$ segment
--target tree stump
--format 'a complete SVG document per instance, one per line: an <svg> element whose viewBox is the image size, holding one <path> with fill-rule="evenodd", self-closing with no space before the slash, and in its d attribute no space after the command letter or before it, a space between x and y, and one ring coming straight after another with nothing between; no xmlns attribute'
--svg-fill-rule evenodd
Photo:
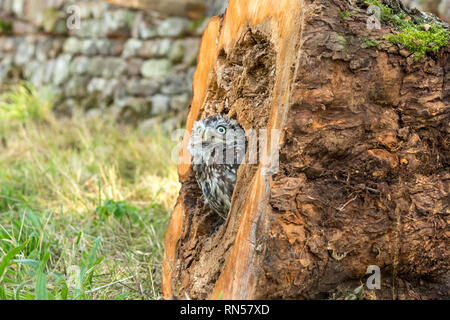
<svg viewBox="0 0 450 320"><path fill-rule="evenodd" d="M383 37L396 31L387 22L381 22L381 29L368 28L368 6L362 1L328 0L231 0L225 16L213 18L204 34L193 84L194 96L180 153L179 174L182 188L165 237L165 255L163 265L163 294L166 299L296 299L339 298L363 284L359 297L385 299L450 299L449 159L450 107L450 47L446 46L419 59L400 46L392 44ZM241 165L228 219L215 234L216 217L204 204L202 195L191 170L189 153L186 149L193 123L199 119L217 113L226 114L238 120L245 130L268 131L267 138L260 145L264 161ZM370 290L365 286L368 266L378 266L381 271L381 289ZM405 9L397 0L390 0L383 3L399 10Z"/></svg>

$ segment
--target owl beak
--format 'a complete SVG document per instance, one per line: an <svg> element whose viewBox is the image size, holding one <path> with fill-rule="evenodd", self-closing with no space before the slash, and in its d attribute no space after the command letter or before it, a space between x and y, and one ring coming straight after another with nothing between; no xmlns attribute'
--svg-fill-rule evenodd
<svg viewBox="0 0 450 320"><path fill-rule="evenodd" d="M214 133L212 129L207 129L203 132L202 139L205 142L212 142L212 141L214 138Z"/></svg>

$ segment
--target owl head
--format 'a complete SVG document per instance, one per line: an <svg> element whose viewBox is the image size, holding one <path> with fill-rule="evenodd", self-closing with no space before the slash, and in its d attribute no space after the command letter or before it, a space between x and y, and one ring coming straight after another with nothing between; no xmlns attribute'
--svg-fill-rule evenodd
<svg viewBox="0 0 450 320"><path fill-rule="evenodd" d="M245 132L236 120L227 118L227 116L218 114L195 122L192 131L188 147L189 152L191 153L194 164L204 164L208 165L215 164L240 164L245 154L246 145Z"/></svg>

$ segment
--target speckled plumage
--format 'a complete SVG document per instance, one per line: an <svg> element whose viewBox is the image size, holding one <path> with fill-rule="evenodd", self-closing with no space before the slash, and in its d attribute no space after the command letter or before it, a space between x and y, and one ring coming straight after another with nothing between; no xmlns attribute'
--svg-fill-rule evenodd
<svg viewBox="0 0 450 320"><path fill-rule="evenodd" d="M244 157L246 149L246 145L245 132L237 122L223 115L215 115L196 122L193 127L188 149L192 156L193 168L196 179L207 203L211 209L224 219L227 217L231 204L231 200L236 182L237 171Z"/></svg>

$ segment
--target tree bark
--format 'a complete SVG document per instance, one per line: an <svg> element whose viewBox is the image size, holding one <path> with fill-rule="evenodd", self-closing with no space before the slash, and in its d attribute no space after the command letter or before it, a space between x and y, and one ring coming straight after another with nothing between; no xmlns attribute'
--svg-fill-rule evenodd
<svg viewBox="0 0 450 320"><path fill-rule="evenodd" d="M393 29L383 23L382 29L368 29L367 5L341 0L251 0L245 1L231 0L225 16L213 18L204 34L194 79L194 95L180 154L179 175L182 186L176 207L171 217L165 239L163 294L166 299L303 299L344 297L347 291L366 283L368 266L375 265L381 269L381 289L371 291L365 286L360 297L384 299L450 299L449 209L450 177L449 169L450 97L450 50L448 46L417 61L401 48L382 39ZM223 113L237 119L246 131L268 129L269 136L260 146L269 161L241 165L228 219L217 232L213 232L217 222L214 215L206 206L189 164L190 156L186 148L194 121L215 113ZM377 39L379 46L367 45L367 39ZM347 11L352 15L347 19L340 14Z"/></svg>

